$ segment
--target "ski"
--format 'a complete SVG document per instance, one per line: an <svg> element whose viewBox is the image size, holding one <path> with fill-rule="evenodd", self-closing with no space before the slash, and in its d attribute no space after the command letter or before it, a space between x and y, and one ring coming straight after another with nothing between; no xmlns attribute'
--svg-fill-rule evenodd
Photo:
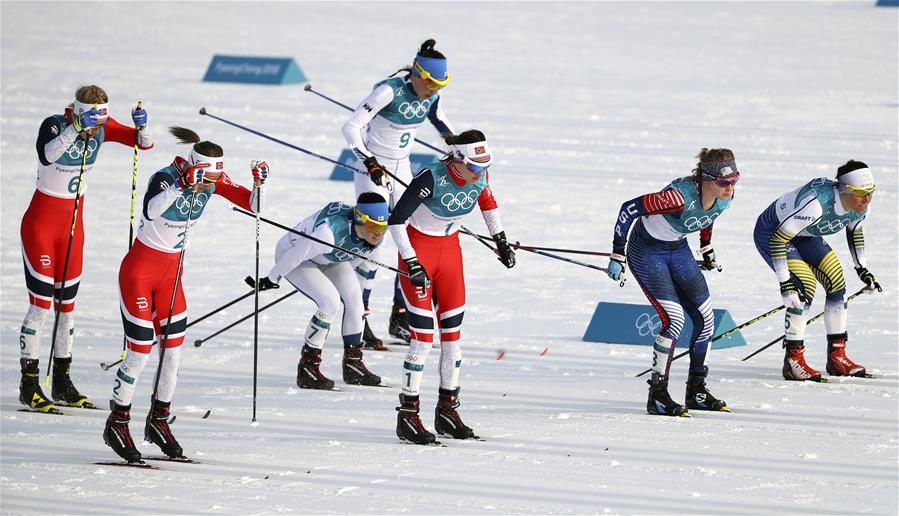
<svg viewBox="0 0 899 516"><path fill-rule="evenodd" d="M189 464L202 464L202 462L183 456L181 457L169 457L164 455L162 456L144 456L142 460L178 463Z"/></svg>
<svg viewBox="0 0 899 516"><path fill-rule="evenodd" d="M161 469L158 467L147 463L143 461L136 462L116 461L100 461L93 464L107 466L123 467L127 467L139 469L157 470Z"/></svg>
<svg viewBox="0 0 899 516"><path fill-rule="evenodd" d="M86 400L80 405L73 404L66 402L56 402L55 405L72 408L77 408L93 410L99 410L99 407L90 402Z"/></svg>
<svg viewBox="0 0 899 516"><path fill-rule="evenodd" d="M60 415L68 415L57 408L53 407L45 411L28 408L24 408L18 409L18 412L35 413L41 414Z"/></svg>

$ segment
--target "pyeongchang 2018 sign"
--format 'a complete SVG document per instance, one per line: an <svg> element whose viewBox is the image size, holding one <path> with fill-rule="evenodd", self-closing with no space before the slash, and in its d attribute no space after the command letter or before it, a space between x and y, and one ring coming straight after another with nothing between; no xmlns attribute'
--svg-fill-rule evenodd
<svg viewBox="0 0 899 516"><path fill-rule="evenodd" d="M211 82L230 82L264 84L291 84L307 82L307 78L293 58L282 58L260 57L215 55L210 63L203 80Z"/></svg>

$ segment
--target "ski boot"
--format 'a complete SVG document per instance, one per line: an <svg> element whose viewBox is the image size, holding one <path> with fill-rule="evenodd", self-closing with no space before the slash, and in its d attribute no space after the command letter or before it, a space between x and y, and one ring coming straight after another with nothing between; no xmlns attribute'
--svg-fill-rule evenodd
<svg viewBox="0 0 899 516"><path fill-rule="evenodd" d="M784 341L785 354L782 371L783 376L786 380L801 381L808 381L821 382L821 373L808 365L805 360L804 355L804 348L803 341Z"/></svg>
<svg viewBox="0 0 899 516"><path fill-rule="evenodd" d="M395 409L398 411L397 419L396 436L402 440L406 440L416 444L426 445L436 443L436 438L434 434L426 430L421 421L419 415L419 409L420 401L417 396L408 398L403 394L399 394L400 406Z"/></svg>
<svg viewBox="0 0 899 516"><path fill-rule="evenodd" d="M369 324L367 316L363 318L364 322L363 337L362 335L363 345L363 349L378 351L390 351L380 338L375 336Z"/></svg>
<svg viewBox="0 0 899 516"><path fill-rule="evenodd" d="M827 335L827 339L828 345L827 349L828 357L826 365L826 370L829 375L834 376L843 376L866 377L866 369L862 366L855 363L845 355L845 349L847 338L847 333Z"/></svg>
<svg viewBox="0 0 899 516"><path fill-rule="evenodd" d="M303 389L330 390L334 388L334 382L323 375L320 371L319 367L321 363L321 350L304 345L301 358L298 365L297 386Z"/></svg>
<svg viewBox="0 0 899 516"><path fill-rule="evenodd" d="M183 458L183 450L171 432L170 427L171 420L169 419L170 413L170 402L162 402L154 400L145 427L145 438L160 447L164 454L171 458Z"/></svg>
<svg viewBox="0 0 899 516"><path fill-rule="evenodd" d="M39 361L35 359L20 358L21 374L21 378L19 388L19 401L24 405L35 411L54 414L63 414L43 393L39 381Z"/></svg>
<svg viewBox="0 0 899 516"><path fill-rule="evenodd" d="M411 333L406 315L406 308L402 307L399 303L395 301L392 310L389 322L389 334L394 337L408 344L411 339Z"/></svg>
<svg viewBox="0 0 899 516"><path fill-rule="evenodd" d="M439 389L439 398L437 406L435 410L435 431L440 435L449 435L455 439L478 439L471 428L465 425L462 421L456 409L461 405L458 399L459 387L453 390Z"/></svg>
<svg viewBox="0 0 899 516"><path fill-rule="evenodd" d="M691 417L689 413L685 407L674 402L670 396L667 389L668 385L668 379L662 381L658 373L653 372L650 380L646 381L650 385L647 406L647 410L649 414L685 417Z"/></svg>
<svg viewBox="0 0 899 516"><path fill-rule="evenodd" d="M345 347L342 365L343 379L347 384L370 386L377 386L381 384L381 377L370 372L367 368L363 361L363 350L359 347Z"/></svg>
<svg viewBox="0 0 899 516"><path fill-rule="evenodd" d="M716 398L708 391L705 383L706 373L700 373L690 372L688 376L686 394L685 405L687 409L696 410L721 411L730 412L725 402Z"/></svg>
<svg viewBox="0 0 899 516"><path fill-rule="evenodd" d="M53 373L51 394L56 403L63 405L80 408L94 409L98 408L89 401L87 397L81 394L74 385L70 377L70 369L72 357L63 358L55 357L53 364Z"/></svg>
<svg viewBox="0 0 899 516"><path fill-rule="evenodd" d="M141 461L141 454L137 449L130 434L129 428L130 416L130 405L126 406L121 406L111 400L110 405L111 412L106 421L103 436L104 443L112 448L116 454L130 463L136 463Z"/></svg>

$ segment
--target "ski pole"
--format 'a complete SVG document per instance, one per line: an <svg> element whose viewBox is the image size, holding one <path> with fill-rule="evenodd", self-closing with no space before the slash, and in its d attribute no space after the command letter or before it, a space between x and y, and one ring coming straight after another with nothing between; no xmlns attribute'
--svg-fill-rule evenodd
<svg viewBox="0 0 899 516"><path fill-rule="evenodd" d="M313 89L311 85L307 83L304 87L305 91L314 93L314 94L339 106L349 111L353 111L353 108ZM444 151L428 143L417 138L414 138L414 141L440 154L444 154Z"/></svg>
<svg viewBox="0 0 899 516"><path fill-rule="evenodd" d="M558 252L572 254L577 254L608 257L612 254L608 252L589 251L573 249L561 248L546 247L520 244L520 242L510 243L510 246L516 248L526 248L532 250L536 250ZM477 236L483 238L490 238L486 236L478 234Z"/></svg>
<svg viewBox="0 0 899 516"><path fill-rule="evenodd" d="M54 292L55 314L54 323L52 332L50 353L44 385L49 387L49 380L54 353L60 315L66 287L66 279L71 252L72 243L76 228L83 182L88 152L90 151L89 143L91 136L85 131L83 140L82 157L76 190L76 195L73 210L72 222L68 239L60 287L58 291L58 298Z"/></svg>
<svg viewBox="0 0 899 516"><path fill-rule="evenodd" d="M257 313L264 311L269 308L292 296L298 292L296 289L290 292L272 302L264 306L258 310L239 319L203 339L197 339L194 343L194 347L200 347L203 343L228 330L252 317Z"/></svg>
<svg viewBox="0 0 899 516"><path fill-rule="evenodd" d="M756 355L775 344L785 339L785 334L780 336L742 359L740 361L746 361ZM868 289L868 287L864 287L857 292L849 296L846 300L847 303L863 293ZM809 324L817 320L823 316L824 312L823 311L808 320L806 324Z"/></svg>
<svg viewBox="0 0 899 516"><path fill-rule="evenodd" d="M253 368L253 389L252 412L252 423L256 422L257 381L258 373L258 340L259 320L258 316L259 312L259 279L260 257L260 228L261 192L261 182L257 181L256 186L257 195L256 198L255 223L255 280L253 285L254 293L254 345ZM251 162L251 169L255 170L259 163L258 161Z"/></svg>
<svg viewBox="0 0 899 516"><path fill-rule="evenodd" d="M151 400L155 403L158 392L158 387L164 362L164 357L172 320L174 307L178 292L180 276L182 272L185 253L187 245L190 226L198 186L194 185L192 191L188 205L189 209L181 242L181 248L179 254L179 260L173 284L173 290L170 302L168 315L163 336L160 340L158 368L156 372ZM146 421L148 427L152 416L153 409L148 412Z"/></svg>
<svg viewBox="0 0 899 516"><path fill-rule="evenodd" d="M303 237L313 241L330 247L355 257L369 262L375 265L392 271L404 276L409 277L408 273L401 271L398 269L345 248L327 242L292 228L263 217L257 217L261 221L289 232ZM237 207L232 207L233 211L252 217L257 216Z"/></svg>
<svg viewBox="0 0 899 516"><path fill-rule="evenodd" d="M711 339L710 344L716 341L724 338L740 330L764 319L784 309L783 304L782 306L777 307L735 327ZM690 353L686 350L679 354L672 359L672 362L677 360ZM652 371L651 367L635 376L640 377Z"/></svg>

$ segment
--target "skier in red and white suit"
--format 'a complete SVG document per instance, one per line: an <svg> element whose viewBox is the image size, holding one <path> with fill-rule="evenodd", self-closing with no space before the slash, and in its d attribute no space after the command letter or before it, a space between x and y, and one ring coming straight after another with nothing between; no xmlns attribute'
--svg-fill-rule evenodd
<svg viewBox="0 0 899 516"><path fill-rule="evenodd" d="M399 269L408 273L400 282L406 304L411 336L410 348L404 363L404 374L397 426L397 437L419 444L433 443L436 437L424 428L418 416L419 404L419 391L424 365L434 337L433 311L436 307L441 346L439 402L436 411L435 430L461 440L475 437L472 429L464 425L457 412L461 361L460 334L465 304L465 292L462 259L458 236L462 218L478 205L497 247L501 262L508 268L514 267L515 258L501 225L497 203L488 184L487 171L492 162L490 149L482 132L469 130L450 138L451 151L444 158L419 171L395 206L389 220L389 229L400 254Z"/></svg>
<svg viewBox="0 0 899 516"><path fill-rule="evenodd" d="M183 143L195 143L187 159L176 157L171 165L157 172L150 180L144 198L142 214L135 243L123 260L119 272L120 304L127 345L127 354L116 374L110 404L111 411L104 433L104 440L119 455L130 462L140 461L140 453L135 447L128 428L131 403L138 378L148 361L150 352L156 343L164 344L165 352L158 373L158 384L144 431L145 435L171 457L182 457L182 449L171 433L168 423L170 407L175 388L181 348L187 326L186 305L181 279L177 277L181 253L189 246L193 231L214 193L245 209L257 213L261 211L263 184L268 174L268 165L261 161L251 169L255 185L252 191L232 182L225 170L222 148L215 143L200 140L200 136L188 129L173 127L170 132ZM174 295L174 304L170 315L169 311Z"/></svg>
<svg viewBox="0 0 899 516"><path fill-rule="evenodd" d="M96 408L73 385L69 376L74 328L74 308L81 275L84 238L83 216L85 205L86 180L93 168L102 145L109 141L146 150L153 146L153 138L147 127L147 112L140 108L131 112L136 128L124 126L109 116L108 96L102 88L90 84L76 90L74 102L67 107L64 114L51 115L43 121L37 138L36 149L39 160L35 193L21 223L21 236L26 285L30 306L23 322L19 341L21 354L22 380L20 386L20 401L35 410L46 412L56 410L38 386L38 364L43 323L52 307L54 292L60 297L58 308L60 312L54 348L54 368L52 394L57 403L86 408ZM76 196L80 194L78 208L73 231L73 216ZM64 293L58 293L65 281ZM67 247L70 251L66 268Z"/></svg>

